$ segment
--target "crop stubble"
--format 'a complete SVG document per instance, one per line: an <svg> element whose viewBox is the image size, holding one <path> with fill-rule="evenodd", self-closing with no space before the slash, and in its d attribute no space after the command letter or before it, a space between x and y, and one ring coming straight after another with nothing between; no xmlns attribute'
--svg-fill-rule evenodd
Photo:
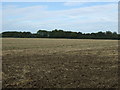
<svg viewBox="0 0 120 90"><path fill-rule="evenodd" d="M26 38L3 38L2 51L2 76L3 83L2 81L3 88L56 88L78 88L76 87L83 88L117 88L118 86L118 41L116 40L106 40L74 39L54 39Z"/></svg>

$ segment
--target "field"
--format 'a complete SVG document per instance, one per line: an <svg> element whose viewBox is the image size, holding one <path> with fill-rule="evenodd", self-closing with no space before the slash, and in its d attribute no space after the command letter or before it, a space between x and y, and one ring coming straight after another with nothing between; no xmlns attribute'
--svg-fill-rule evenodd
<svg viewBox="0 0 120 90"><path fill-rule="evenodd" d="M53 39L27 38L3 38L2 41L2 77L3 83L2 81L3 88L117 88L118 86L118 41L116 40L107 40L77 39Z"/></svg>

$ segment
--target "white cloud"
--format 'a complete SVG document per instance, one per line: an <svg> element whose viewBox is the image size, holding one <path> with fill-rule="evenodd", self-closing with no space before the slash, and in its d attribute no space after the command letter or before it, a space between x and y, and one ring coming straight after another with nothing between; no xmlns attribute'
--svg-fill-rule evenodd
<svg viewBox="0 0 120 90"><path fill-rule="evenodd" d="M65 1L70 2L118 2L120 0L2 0L2 2L67 2Z"/></svg>
<svg viewBox="0 0 120 90"><path fill-rule="evenodd" d="M101 27L104 27L101 29L107 29L106 25L107 26L109 26L109 28L113 29L113 28L117 30L116 25L117 27L117 23L118 17L117 18L118 13L117 15L117 5L115 4L109 4L107 5L100 5L88 7L79 8L75 8L66 10L60 10L56 11L52 10L48 10L49 7L45 6L37 6L27 7L21 8L17 6L7 6L3 11L3 23L4 29L18 29L18 28L22 30L27 29L31 30L42 29L42 28L46 29L50 29L59 28L68 30L69 29L73 30L74 29L86 31L88 30L88 32L91 30L98 30ZM99 27L99 28L95 28L98 27ZM97 22L97 26L96 24Z"/></svg>
<svg viewBox="0 0 120 90"><path fill-rule="evenodd" d="M79 6L87 3L85 2L65 2L64 5L67 6L78 6L79 4Z"/></svg>
<svg viewBox="0 0 120 90"><path fill-rule="evenodd" d="M0 3L0 32L2 32L2 3Z"/></svg>
<svg viewBox="0 0 120 90"><path fill-rule="evenodd" d="M47 8L47 6L44 6L40 5L36 6L22 7L23 8L16 6L18 5L5 5L7 6L3 7L3 9L4 7L3 12L7 12L11 15L18 14L24 14L30 12L32 15L32 12L36 12L40 10L43 10Z"/></svg>

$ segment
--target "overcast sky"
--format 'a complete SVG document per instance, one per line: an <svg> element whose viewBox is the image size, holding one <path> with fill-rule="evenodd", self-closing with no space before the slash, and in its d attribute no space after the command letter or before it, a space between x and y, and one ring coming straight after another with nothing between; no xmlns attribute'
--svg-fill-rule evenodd
<svg viewBox="0 0 120 90"><path fill-rule="evenodd" d="M26 31L35 32L40 29L48 30L59 29L71 31L83 32L87 33L89 32L108 31L108 30L113 31L118 31L118 3L116 2L74 2L15 2L5 2L2 4L3 20L2 24L3 31Z"/></svg>

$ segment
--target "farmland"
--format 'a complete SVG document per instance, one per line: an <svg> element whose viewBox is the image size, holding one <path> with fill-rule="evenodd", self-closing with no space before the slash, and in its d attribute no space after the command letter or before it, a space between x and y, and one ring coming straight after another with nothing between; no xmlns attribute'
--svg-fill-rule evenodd
<svg viewBox="0 0 120 90"><path fill-rule="evenodd" d="M3 38L2 41L2 80L3 80L2 84L3 88L117 88L118 86L118 41L116 40L108 40L76 39L57 39L35 38Z"/></svg>

